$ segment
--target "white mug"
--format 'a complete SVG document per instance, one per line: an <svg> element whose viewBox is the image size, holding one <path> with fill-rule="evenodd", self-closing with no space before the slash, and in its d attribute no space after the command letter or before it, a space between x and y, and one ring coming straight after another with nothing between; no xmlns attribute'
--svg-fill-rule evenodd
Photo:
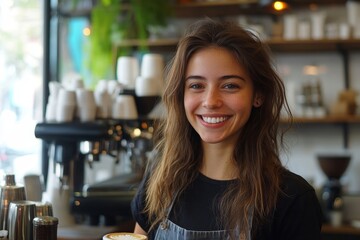
<svg viewBox="0 0 360 240"><path fill-rule="evenodd" d="M136 77L139 75L139 64L136 58L135 57L127 56L122 56L118 58L116 72L117 70L117 79L124 87L125 88L130 89L134 89Z"/></svg>
<svg viewBox="0 0 360 240"><path fill-rule="evenodd" d="M161 54L149 53L143 56L141 64L141 70L140 75L144 77L152 77L156 78L163 79L164 66L165 66L163 57Z"/></svg>
<svg viewBox="0 0 360 240"><path fill-rule="evenodd" d="M71 90L68 90L63 88L61 89L60 89L58 94L57 101L57 105L67 105L76 106L76 95L75 91Z"/></svg>
<svg viewBox="0 0 360 240"><path fill-rule="evenodd" d="M77 110L77 118L78 116L81 122L86 122L95 120L96 116L96 105L94 93L92 90L82 89L78 89L76 90Z"/></svg>
<svg viewBox="0 0 360 240"><path fill-rule="evenodd" d="M58 97L56 105L56 121L59 122L69 122L73 120L75 115L76 105L76 95L75 91L63 89L60 89L59 94L58 92Z"/></svg>
<svg viewBox="0 0 360 240"><path fill-rule="evenodd" d="M312 38L315 39L323 39L325 34L324 35L325 31L324 32L325 27L326 13L324 12L315 12L311 14L312 30Z"/></svg>
<svg viewBox="0 0 360 240"><path fill-rule="evenodd" d="M131 95L121 95L117 96L115 101L113 104L112 113L112 117L115 119L136 119L138 118L138 114L134 97Z"/></svg>
<svg viewBox="0 0 360 240"><path fill-rule="evenodd" d="M109 91L96 91L94 92L96 104L97 111L96 109L96 117L99 118L106 118L110 117L111 113L112 98L108 92Z"/></svg>
<svg viewBox="0 0 360 240"><path fill-rule="evenodd" d="M339 26L339 38L342 39L349 39L351 36L351 28L349 24L345 23L341 23Z"/></svg>
<svg viewBox="0 0 360 240"><path fill-rule="evenodd" d="M45 120L49 122L56 121L57 109L56 101L48 101L47 106L46 104Z"/></svg>
<svg viewBox="0 0 360 240"><path fill-rule="evenodd" d="M59 122L70 122L74 120L75 113L76 107L75 105L68 105L58 104L56 108L56 121Z"/></svg>
<svg viewBox="0 0 360 240"><path fill-rule="evenodd" d="M95 100L94 93L92 90L82 89L77 89L76 92L76 100L77 106L81 107L82 106L86 105L87 106L94 106L95 104Z"/></svg>
<svg viewBox="0 0 360 240"><path fill-rule="evenodd" d="M148 77L140 76L136 79L135 92L136 96L160 96L162 92L162 88L161 79L153 77Z"/></svg>
<svg viewBox="0 0 360 240"><path fill-rule="evenodd" d="M311 37L311 27L310 23L306 21L301 21L303 22L299 22L298 27L298 38L303 40L308 39L312 38Z"/></svg>
<svg viewBox="0 0 360 240"><path fill-rule="evenodd" d="M297 38L297 25L298 19L297 21L297 16L292 14L289 14L284 16L284 27L283 38L287 40L293 40Z"/></svg>

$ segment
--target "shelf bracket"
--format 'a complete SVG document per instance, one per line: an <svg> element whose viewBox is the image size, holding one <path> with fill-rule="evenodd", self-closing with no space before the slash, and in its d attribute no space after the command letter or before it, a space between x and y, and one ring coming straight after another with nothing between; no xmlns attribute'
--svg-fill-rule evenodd
<svg viewBox="0 0 360 240"><path fill-rule="evenodd" d="M343 145L344 149L348 149L349 147L349 124L347 123L342 123L343 133Z"/></svg>
<svg viewBox="0 0 360 240"><path fill-rule="evenodd" d="M341 56L343 64L344 73L344 77L345 89L350 89L350 78L349 74L350 70L349 61L349 54L347 50L342 48L338 46L338 50Z"/></svg>

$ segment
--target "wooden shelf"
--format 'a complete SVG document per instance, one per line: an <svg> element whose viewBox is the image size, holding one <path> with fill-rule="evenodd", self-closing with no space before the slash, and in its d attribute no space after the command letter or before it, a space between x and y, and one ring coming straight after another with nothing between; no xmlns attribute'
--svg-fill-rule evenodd
<svg viewBox="0 0 360 240"><path fill-rule="evenodd" d="M320 123L334 124L353 123L360 123L360 116L327 116L325 117L318 118L298 117L294 117L293 119L293 123L315 123L313 124ZM282 119L281 122L284 123L289 123L289 120L285 119Z"/></svg>
<svg viewBox="0 0 360 240"><path fill-rule="evenodd" d="M134 39L131 39L127 40L123 40L120 42L113 44L117 47L130 47L149 46L149 47L156 46L162 46L166 47L167 46L171 46L175 47L177 44L179 40L180 39L168 39L142 40Z"/></svg>
<svg viewBox="0 0 360 240"><path fill-rule="evenodd" d="M275 39L271 39L266 41L274 52L315 52L333 51L348 50L360 50L360 39L351 39L345 40L341 39L321 40L293 40ZM145 40L129 39L114 44L114 48L125 47L137 47L141 46L156 47L166 47L175 49L178 43L178 39L165 39Z"/></svg>
<svg viewBox="0 0 360 240"><path fill-rule="evenodd" d="M257 4L258 2L258 0L228 0L224 1L221 0L217 1L189 1L186 3L180 3L175 6L184 7L198 7L215 6L234 5L241 5L246 4L244 5L253 4Z"/></svg>
<svg viewBox="0 0 360 240"><path fill-rule="evenodd" d="M328 51L351 50L360 50L360 39L345 39L347 40L339 39L334 39L312 40L292 40L276 39L272 39L267 41L271 49L275 52L315 52L313 51L320 52Z"/></svg>

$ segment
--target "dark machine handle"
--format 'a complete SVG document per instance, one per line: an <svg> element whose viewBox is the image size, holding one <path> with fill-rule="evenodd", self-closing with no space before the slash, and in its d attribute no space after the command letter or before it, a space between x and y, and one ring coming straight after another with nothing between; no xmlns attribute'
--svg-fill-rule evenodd
<svg viewBox="0 0 360 240"><path fill-rule="evenodd" d="M100 122L80 122L58 123L38 123L35 128L35 136L46 141L72 141L70 142L79 141L88 141L111 138L110 137L109 129L111 128L108 122L98 121Z"/></svg>

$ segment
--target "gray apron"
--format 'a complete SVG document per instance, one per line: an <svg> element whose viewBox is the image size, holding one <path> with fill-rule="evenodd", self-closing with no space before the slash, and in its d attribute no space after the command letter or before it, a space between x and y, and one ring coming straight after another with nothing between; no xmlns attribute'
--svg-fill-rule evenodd
<svg viewBox="0 0 360 240"><path fill-rule="evenodd" d="M230 239L229 235L229 231L225 230L205 231L200 231L188 230L181 227L172 222L168 219L172 208L174 203L174 199L167 212L166 217L160 224L156 231L155 240L226 240ZM244 234L241 234L241 238L238 230L234 230L236 231L236 239L245 240Z"/></svg>

